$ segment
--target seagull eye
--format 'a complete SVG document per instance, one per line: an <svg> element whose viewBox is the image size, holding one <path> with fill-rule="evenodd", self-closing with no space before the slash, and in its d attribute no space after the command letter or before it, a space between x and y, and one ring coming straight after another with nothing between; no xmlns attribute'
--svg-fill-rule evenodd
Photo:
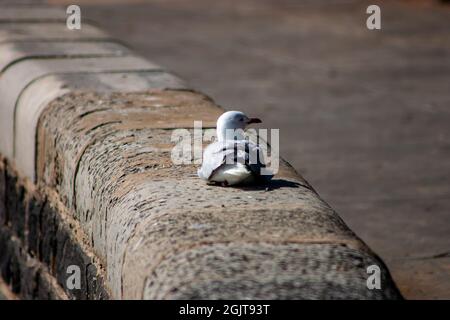
<svg viewBox="0 0 450 320"><path fill-rule="evenodd" d="M239 121L241 121L241 122L245 120L242 118L240 118Z"/></svg>

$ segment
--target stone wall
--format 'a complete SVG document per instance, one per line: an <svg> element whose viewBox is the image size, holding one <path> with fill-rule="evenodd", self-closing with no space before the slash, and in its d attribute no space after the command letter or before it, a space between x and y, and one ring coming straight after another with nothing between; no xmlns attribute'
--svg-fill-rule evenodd
<svg viewBox="0 0 450 320"><path fill-rule="evenodd" d="M196 177L196 165L175 165L171 160L171 151L176 142L171 139L173 129L192 128L194 121L202 121L205 128L214 127L216 119L223 111L212 99L188 87L184 82L163 68L136 55L132 51L97 28L85 23L79 31L67 30L65 23L65 12L54 8L2 6L0 10L0 203L0 254L1 276L12 292L23 298L68 299L390 299L401 298L384 264L345 224L337 214L291 166L284 161L269 187L225 188L209 186ZM381 289L367 289L367 268L372 264L381 268ZM67 288L68 268L72 264L81 268L81 289Z"/></svg>

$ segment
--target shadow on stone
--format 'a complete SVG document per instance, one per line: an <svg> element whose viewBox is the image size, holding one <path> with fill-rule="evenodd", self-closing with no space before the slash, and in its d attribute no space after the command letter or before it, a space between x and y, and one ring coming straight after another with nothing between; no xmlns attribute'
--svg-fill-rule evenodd
<svg viewBox="0 0 450 320"><path fill-rule="evenodd" d="M268 182L260 183L262 182L252 184L242 185L230 186L226 186L219 184L209 184L212 185L222 187L238 189L245 191L262 191L260 190L270 191L282 188L296 188L303 187L308 189L312 189L308 186L297 182L281 179L273 179Z"/></svg>

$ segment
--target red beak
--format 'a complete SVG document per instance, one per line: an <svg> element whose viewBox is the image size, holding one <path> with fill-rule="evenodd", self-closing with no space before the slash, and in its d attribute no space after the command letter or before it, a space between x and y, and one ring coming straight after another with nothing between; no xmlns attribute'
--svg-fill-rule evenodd
<svg viewBox="0 0 450 320"><path fill-rule="evenodd" d="M258 118L250 118L248 122L248 124L257 123L262 123L262 121Z"/></svg>

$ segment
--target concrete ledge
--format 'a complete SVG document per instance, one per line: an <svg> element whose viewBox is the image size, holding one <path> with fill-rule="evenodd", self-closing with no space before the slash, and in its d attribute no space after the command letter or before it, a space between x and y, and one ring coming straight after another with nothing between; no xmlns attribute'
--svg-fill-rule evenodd
<svg viewBox="0 0 450 320"><path fill-rule="evenodd" d="M6 156L11 158L14 154L14 126L17 121L15 120L16 104L22 91L33 81L48 74L78 72L136 71L155 70L161 70L159 67L138 57L114 57L94 58L86 57L88 58L66 59L54 59L34 61L28 60L16 64L3 73L0 79L0 95L2 99L0 107L0 134L6 139L2 139L0 147ZM28 111L33 113L33 109Z"/></svg>
<svg viewBox="0 0 450 320"><path fill-rule="evenodd" d="M196 176L196 165L173 165L170 156L175 142L170 138L174 129L193 127L193 121L203 121L203 127L214 127L216 119L224 111L207 96L187 88L183 81L154 64L136 56L113 42L98 41L88 45L74 36L66 43L61 43L62 27L56 23L36 22L35 26L50 28L45 36L34 31L32 23L15 24L11 13L12 24L5 29L0 23L0 48L3 70L0 74L0 152L5 157L0 160L0 244L6 254L0 257L2 276L15 292L25 298L48 297L92 299L397 299L401 297L383 263L345 224L336 213L290 165L283 161L269 191L256 187L239 189L208 186ZM81 291L66 288L67 265L79 265L83 271ZM382 289L369 290L366 285L367 267L375 264L381 268ZM29 261L49 280L45 291L39 293L34 284L29 288L21 279L23 275L38 279ZM48 47L31 44L41 37L50 43ZM107 38L101 31L87 28L87 32ZM15 27L28 32L28 37L22 37ZM36 20L46 15L36 10Z"/></svg>
<svg viewBox="0 0 450 320"><path fill-rule="evenodd" d="M108 35L96 27L88 24L83 24L82 30L76 31L67 29L65 22L54 22L32 23L17 23L14 22L10 23L6 23L0 24L1 29L0 32L0 43L6 43L30 41L42 42L61 41L71 41L78 40L91 41L106 40L111 39Z"/></svg>
<svg viewBox="0 0 450 320"><path fill-rule="evenodd" d="M6 69L19 61L30 59L68 58L78 58L89 57L93 58L98 57L112 57L128 55L130 54L129 50L120 44L109 41L101 42L82 41L64 42L59 41L38 43L31 41L23 41L25 42L13 43L6 43L0 44L0 49L3 54L0 58L0 73L4 73Z"/></svg>
<svg viewBox="0 0 450 320"><path fill-rule="evenodd" d="M115 91L126 92L131 92L137 90L144 90L150 88L160 89L169 88L185 88L184 82L172 74L162 71L152 71L138 70L124 72L118 71L96 72L84 72L62 73L45 75L34 80L25 90L21 92L20 96L16 102L15 113L15 118L22 120L14 122L15 128L13 152L15 156L17 166L28 177L35 181L35 152L37 123L41 113L51 101L67 93L77 91L86 91L95 88L98 93ZM28 130L31 126L35 130Z"/></svg>

